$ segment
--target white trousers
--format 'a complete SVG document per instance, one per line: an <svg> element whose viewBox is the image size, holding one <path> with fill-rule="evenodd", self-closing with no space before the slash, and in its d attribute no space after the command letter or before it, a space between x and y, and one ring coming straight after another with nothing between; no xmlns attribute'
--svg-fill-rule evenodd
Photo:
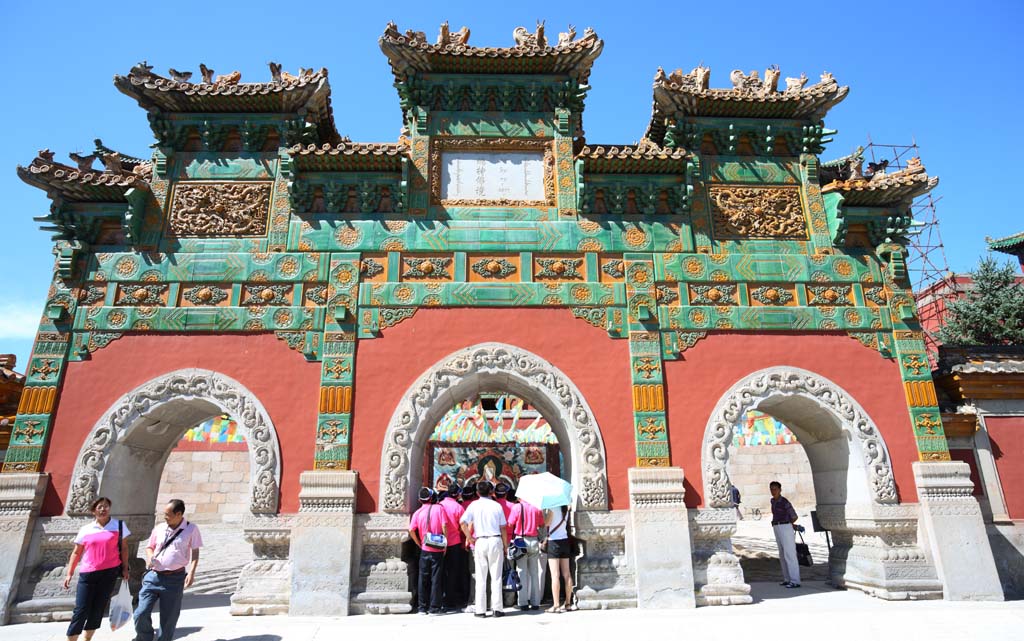
<svg viewBox="0 0 1024 641"><path fill-rule="evenodd" d="M486 592L488 573L491 578L491 602L492 608L499 610L503 609L502 590L503 547L501 536L479 538L475 542L474 558L475 568L475 612L480 615L487 612L487 597Z"/></svg>
<svg viewBox="0 0 1024 641"><path fill-rule="evenodd" d="M518 606L532 605L539 606L543 594L542 587L544 564L543 557L540 552L539 543L536 537L525 538L527 546L527 555L516 562L522 586L518 594Z"/></svg>
<svg viewBox="0 0 1024 641"><path fill-rule="evenodd" d="M782 571L784 581L800 584L800 573L795 544L795 532L791 523L785 523L772 526L777 544Z"/></svg>

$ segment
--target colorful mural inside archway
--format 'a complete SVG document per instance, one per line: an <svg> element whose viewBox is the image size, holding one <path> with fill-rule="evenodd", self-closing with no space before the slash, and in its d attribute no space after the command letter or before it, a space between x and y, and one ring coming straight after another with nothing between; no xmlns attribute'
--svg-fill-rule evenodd
<svg viewBox="0 0 1024 641"><path fill-rule="evenodd" d="M791 430L778 420L771 416L755 410L750 410L734 428L734 432L732 444L735 447L769 445L782 445L797 444L798 440Z"/></svg>
<svg viewBox="0 0 1024 641"><path fill-rule="evenodd" d="M522 475L547 471L558 475L561 471L561 462L557 438L546 419L523 399L508 394L484 394L479 397L458 403L438 422L428 444L425 459L424 479L429 479L433 486L445 488L454 482L463 485L481 480L503 481L515 487Z"/></svg>
<svg viewBox="0 0 1024 641"><path fill-rule="evenodd" d="M245 436L239 428L237 422L226 415L222 415L210 419L186 431L181 440L186 443L224 444L246 444Z"/></svg>

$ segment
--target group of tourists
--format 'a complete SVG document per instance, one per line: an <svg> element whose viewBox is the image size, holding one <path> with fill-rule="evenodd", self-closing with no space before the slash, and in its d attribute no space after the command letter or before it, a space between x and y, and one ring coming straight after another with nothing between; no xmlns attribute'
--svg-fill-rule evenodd
<svg viewBox="0 0 1024 641"><path fill-rule="evenodd" d="M184 589L190 587L194 581L202 540L198 527L184 518L185 506L183 501L174 498L164 507L164 521L152 529L146 548L146 569L134 614L135 641L153 641L157 634L152 627L152 611L159 603L160 613L159 641L171 641L174 637ZM90 641L99 627L112 595L117 578L129 579L128 547L125 540L131 533L123 521L111 517L112 501L102 496L92 503L91 510L95 520L80 529L74 541L75 545L69 560L63 586L69 590L76 567L79 571L74 612L66 634L69 641L76 641L83 631L86 641Z"/></svg>
<svg viewBox="0 0 1024 641"><path fill-rule="evenodd" d="M482 481L462 487L454 483L444 488L422 488L419 493L420 507L411 517L408 534L419 550L416 606L423 615L461 612L468 606L471 576L475 582L473 611L476 617L504 617L503 592L516 592L519 611L539 610L544 591L544 569L543 556L547 556L554 605L546 611L553 613L575 610L573 580L569 569L572 552L568 507L562 506L544 511L515 497L514 488L503 482Z"/></svg>

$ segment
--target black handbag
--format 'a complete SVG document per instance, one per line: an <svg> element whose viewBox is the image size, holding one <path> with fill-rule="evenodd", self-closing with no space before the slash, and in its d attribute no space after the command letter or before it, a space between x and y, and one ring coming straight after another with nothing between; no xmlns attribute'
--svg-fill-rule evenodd
<svg viewBox="0 0 1024 641"><path fill-rule="evenodd" d="M795 544L798 564L802 566L809 567L813 567L813 559L810 552L809 547L804 541L802 533L799 533L800 538L800 542Z"/></svg>

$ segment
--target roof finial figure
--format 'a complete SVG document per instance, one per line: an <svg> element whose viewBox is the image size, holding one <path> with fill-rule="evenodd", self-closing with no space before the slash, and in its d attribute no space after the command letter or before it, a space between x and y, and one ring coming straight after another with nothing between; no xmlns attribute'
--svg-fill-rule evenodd
<svg viewBox="0 0 1024 641"><path fill-rule="evenodd" d="M569 23L567 32L560 32L558 35L558 39L557 46L561 46L570 43L575 40L576 34L576 30L574 25L570 24Z"/></svg>
<svg viewBox="0 0 1024 641"><path fill-rule="evenodd" d="M805 73L801 73L800 78L795 78L789 77L785 78L786 87L785 92L800 92L806 84L808 79Z"/></svg>
<svg viewBox="0 0 1024 641"><path fill-rule="evenodd" d="M85 155L75 152L69 153L69 158L74 162L75 162L79 170L83 172L89 172L93 171L93 162L97 159L98 155L96 153Z"/></svg>
<svg viewBox="0 0 1024 641"><path fill-rule="evenodd" d="M282 64L271 61L268 64L270 70L272 82L278 83L282 82Z"/></svg>
<svg viewBox="0 0 1024 641"><path fill-rule="evenodd" d="M48 162L52 162L54 157L54 152L47 148L38 151L38 157Z"/></svg>
<svg viewBox="0 0 1024 641"><path fill-rule="evenodd" d="M203 80L203 84L213 84L214 70L209 68L204 64L200 62L200 72Z"/></svg>
<svg viewBox="0 0 1024 641"><path fill-rule="evenodd" d="M151 77L155 74L152 73L153 65L148 65L145 59L131 68L129 75L134 75L144 77Z"/></svg>
<svg viewBox="0 0 1024 641"><path fill-rule="evenodd" d="M779 66L775 64L773 64L766 69L763 84L764 82L764 91L767 93L778 93L778 82L781 74Z"/></svg>
<svg viewBox="0 0 1024 641"><path fill-rule="evenodd" d="M467 46L470 34L470 30L467 26L463 26L460 30L454 33L450 32L448 20L441 24L437 44L441 46L449 45L460 46Z"/></svg>
<svg viewBox="0 0 1024 641"><path fill-rule="evenodd" d="M183 83L188 83L193 73L189 71L187 72L182 72L177 70L173 68L169 68L168 72L172 80L176 82Z"/></svg>
<svg viewBox="0 0 1024 641"><path fill-rule="evenodd" d="M547 47L547 41L544 32L544 21L537 20L537 31L532 34L527 31L525 27L516 27L513 32L513 38L515 42L515 46L519 48L538 48L543 49Z"/></svg>

